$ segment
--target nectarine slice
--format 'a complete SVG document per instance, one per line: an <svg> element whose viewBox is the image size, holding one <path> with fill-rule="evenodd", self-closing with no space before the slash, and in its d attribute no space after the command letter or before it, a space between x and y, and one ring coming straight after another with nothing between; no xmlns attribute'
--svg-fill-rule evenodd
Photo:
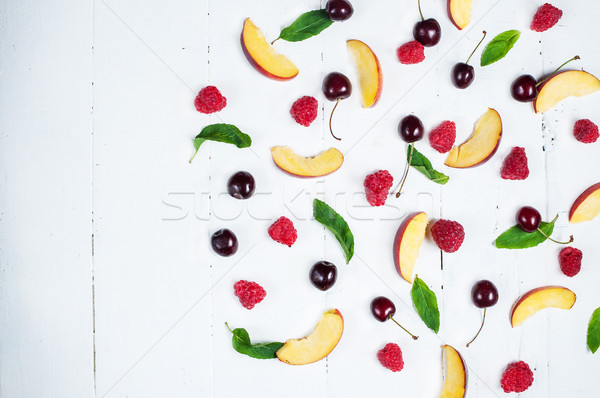
<svg viewBox="0 0 600 398"><path fill-rule="evenodd" d="M542 113L552 108L558 103L566 98L571 96L580 97L591 94L596 91L600 90L600 81L594 76L587 72L579 70L572 70L558 73L547 80L539 89L537 98L533 102L534 109L536 113Z"/></svg>
<svg viewBox="0 0 600 398"><path fill-rule="evenodd" d="M490 159L496 151L499 145L502 134L502 121L500 116L496 110L489 108L487 112L483 114L475 124L474 131L471 137L465 142L457 147L452 148L447 157L445 164L450 167L457 168L467 168L479 165Z"/></svg>
<svg viewBox="0 0 600 398"><path fill-rule="evenodd" d="M425 237L426 229L428 222L428 216L425 212L420 212L409 215L402 223L398 229L394 241L393 252L395 265L398 272L407 282L413 283L413 273L420 247Z"/></svg>
<svg viewBox="0 0 600 398"><path fill-rule="evenodd" d="M267 77L277 80L288 80L293 78L299 73L298 69L288 58L281 54L277 53L261 32L248 17L245 21L241 36L241 42L243 51L246 57L253 67Z"/></svg>
<svg viewBox="0 0 600 398"><path fill-rule="evenodd" d="M442 346L443 354L443 360L445 373L444 380L444 385L441 393L440 398L462 398L466 395L467 375L467 369L466 365L458 351L451 346L447 345Z"/></svg>
<svg viewBox="0 0 600 398"><path fill-rule="evenodd" d="M344 158L342 153L335 148L331 148L313 157L306 157L296 154L291 148L284 146L276 146L271 148L271 152L273 160L278 167L287 172L293 175L304 177L317 177L329 174L340 168L343 163Z"/></svg>
<svg viewBox="0 0 600 398"><path fill-rule="evenodd" d="M357 69L359 80L359 84L361 92L362 105L365 109L374 106L378 101L381 95L383 81L382 70L378 58L368 45L359 40L347 40L347 47L350 51L353 57Z"/></svg>
<svg viewBox="0 0 600 398"><path fill-rule="evenodd" d="M447 0L447 7L448 15L452 23L460 30L464 29L470 22L471 16L472 0Z"/></svg>
<svg viewBox="0 0 600 398"><path fill-rule="evenodd" d="M326 311L311 335L300 339L293 339L286 341L282 347L276 352L277 358L281 361L291 365L301 365L313 363L327 356L337 345L343 333L344 323L342 315L337 309Z"/></svg>
<svg viewBox="0 0 600 398"><path fill-rule="evenodd" d="M573 306L576 300L576 296L572 291L567 288L559 286L546 286L531 290L523 295L514 305L511 312L511 327L520 326L526 320L540 310L551 307L568 310Z"/></svg>
<svg viewBox="0 0 600 398"><path fill-rule="evenodd" d="M569 222L574 223L578 223L591 220L597 216L600 212L600 183L596 183L584 191L575 201L570 209Z"/></svg>

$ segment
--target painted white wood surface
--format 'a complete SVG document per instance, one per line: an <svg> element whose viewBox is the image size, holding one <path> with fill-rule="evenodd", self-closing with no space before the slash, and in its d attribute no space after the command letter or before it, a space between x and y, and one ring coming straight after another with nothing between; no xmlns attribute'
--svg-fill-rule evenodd
<svg viewBox="0 0 600 398"><path fill-rule="evenodd" d="M449 24L443 0L422 0L426 15L436 17L443 27L443 42L427 51L424 63L405 67L397 61L394 49L411 38L412 24L418 19L415 1L354 0L355 16L307 41L275 44L300 67L300 76L289 82L274 82L260 75L245 60L238 43L242 20L250 16L269 38L304 11L324 6L317 1L55 1L46 3L27 0L0 3L0 169L2 173L0 196L0 397L214 397L251 396L322 397L391 395L435 398L441 389L440 344L451 343L463 353L470 370L468 397L504 397L498 381L505 364L522 359L534 367L535 383L522 397L596 397L600 359L586 351L585 334L590 313L600 305L597 222L570 227L565 215L577 194L600 179L597 144L582 145L570 133L574 120L587 117L599 123L598 96L567 101L542 116L510 98L507 87L519 73L546 74L576 53L583 58L576 66L600 75L599 39L592 29L600 20L600 3L555 1L565 14L557 26L541 35L527 29L539 1L474 0L473 21L462 33ZM407 112L419 115L428 131L446 118L456 121L461 142L488 106L499 110L506 130L496 157L473 170L452 170L442 166L444 158L423 143L418 147L452 180L442 188L411 171L403 197L380 209L367 206L361 187L365 174L385 168L398 177L402 170L404 145L396 134L397 123ZM468 235L460 252L442 256L430 239L422 247L417 271L437 292L443 319L439 335L429 332L411 307L409 285L401 280L392 265L391 249L394 232L405 214L416 210L462 222ZM342 341L328 359L301 368L247 358L233 351L224 322L247 329L255 340L281 340L308 334L324 310L339 307L347 323ZM583 271L573 279L561 275L557 262L558 246L549 243L524 251L499 251L490 242L512 223L517 207L534 204L548 220L560 213L558 237L573 235L584 254ZM461 92L449 83L451 65L466 58L485 28L491 36L510 28L522 30L522 37L506 59L485 68L476 67L476 83ZM274 168L268 148L281 143L309 155L334 145L345 153L345 165L331 176L317 180L295 179ZM573 310L542 312L518 329L510 329L507 316L513 303L525 290L547 284L565 284L578 294ZM381 102L370 111L360 108L354 68L344 44L350 38L362 39L376 51L385 73ZM347 267L336 241L311 218L312 198L322 197L347 219L356 237L356 256ZM239 150L228 145L205 143L191 166L192 138L204 125L217 122L234 123L253 137L252 149ZM322 77L330 71L345 72L355 84L354 95L339 105L334 122L342 142L330 139L326 121L333 105L320 92ZM469 302L472 283L483 278L493 279L500 291L500 302L490 310L483 334L470 349L463 347L479 325L481 313ZM378 294L394 299L400 320L422 337L415 343L392 324L380 324L370 316L369 301ZM531 174L525 182L503 181L498 176L502 160L514 145L526 146ZM337 284L326 294L313 288L306 277L311 264L322 258L337 263L340 273ZM197 113L192 104L198 90L208 84L217 85L228 99L228 107L211 117ZM257 178L257 194L246 202L237 201L225 194L226 179L237 170L248 170ZM258 280L269 294L253 311L244 310L232 293L232 284L239 279ZM315 95L322 107L310 129L299 126L287 114L292 101L303 95ZM216 257L209 247L209 234L222 227L232 228L240 240L240 252L231 258ZM300 238L291 249L273 242L265 232L271 222L282 214L294 220ZM374 353L390 340L401 345L406 365L401 373L391 373L379 365Z"/></svg>

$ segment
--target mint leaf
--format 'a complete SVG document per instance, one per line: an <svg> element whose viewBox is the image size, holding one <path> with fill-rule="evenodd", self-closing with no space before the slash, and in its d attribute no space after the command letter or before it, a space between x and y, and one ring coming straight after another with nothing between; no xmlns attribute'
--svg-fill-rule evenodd
<svg viewBox="0 0 600 398"><path fill-rule="evenodd" d="M190 160L191 163L203 142L208 140L232 144L240 148L245 148L250 146L252 142L251 138L247 135L241 132L236 126L229 124L215 124L204 127L202 130L194 139L194 144L195 152L193 156Z"/></svg>
<svg viewBox="0 0 600 398"><path fill-rule="evenodd" d="M431 162L412 145L409 145L407 151L407 158L410 163L412 167L419 171L432 181L442 185L447 184L449 177L442 173L435 170L432 166ZM413 153L411 159L411 148Z"/></svg>
<svg viewBox="0 0 600 398"><path fill-rule="evenodd" d="M503 58L511 49L520 37L520 32L516 30L508 30L494 37L486 47L481 56L481 67L486 66L495 62Z"/></svg>
<svg viewBox="0 0 600 398"><path fill-rule="evenodd" d="M332 232L342 247L348 264L354 253L354 238L352 233L350 230L348 225L344 219L328 205L326 203L315 198L313 202L313 214L314 218Z"/></svg>
<svg viewBox="0 0 600 398"><path fill-rule="evenodd" d="M440 316L437 304L437 300L434 292L430 290L428 286L420 279L416 275L411 291L411 296L417 312L427 327L434 331L437 334L439 330L440 322Z"/></svg>
<svg viewBox="0 0 600 398"><path fill-rule="evenodd" d="M587 337L587 345L591 352L594 353L597 351L600 346L600 308L597 308L593 313L588 326Z"/></svg>
<svg viewBox="0 0 600 398"><path fill-rule="evenodd" d="M283 29L280 34L279 39L281 39L292 42L296 42L304 40L317 35L332 24L333 22L329 17L325 10L315 10L304 13L300 16L289 26Z"/></svg>
<svg viewBox="0 0 600 398"><path fill-rule="evenodd" d="M557 217L549 223L542 221L539 227L544 233L537 231L530 233L524 231L517 225L510 228L499 236L495 241L495 246L498 248L513 249L522 249L536 246L548 239L544 235L551 236Z"/></svg>
<svg viewBox="0 0 600 398"><path fill-rule="evenodd" d="M257 359L269 359L276 358L276 351L283 346L283 343L277 342L266 343L252 344L249 335L246 330L242 328L230 329L226 322L227 327L232 334L232 344L234 349L240 353Z"/></svg>

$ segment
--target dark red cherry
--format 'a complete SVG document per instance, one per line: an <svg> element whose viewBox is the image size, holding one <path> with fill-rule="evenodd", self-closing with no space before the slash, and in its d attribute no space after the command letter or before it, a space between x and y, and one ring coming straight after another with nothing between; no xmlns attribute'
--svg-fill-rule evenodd
<svg viewBox="0 0 600 398"><path fill-rule="evenodd" d="M219 255L227 257L232 255L236 253L238 249L238 243L237 239L235 235L231 230L227 229L221 229L212 234L211 239L211 244L214 251Z"/></svg>
<svg viewBox="0 0 600 398"><path fill-rule="evenodd" d="M419 118L413 115L409 115L402 119L398 127L398 131L401 137L404 141L408 143L412 143L418 141L422 139L424 135L424 128L422 123Z"/></svg>
<svg viewBox="0 0 600 398"><path fill-rule="evenodd" d="M381 322L383 322L387 320L395 314L396 308L393 302L389 299L383 296L379 296L372 300L371 305L371 311L374 317Z"/></svg>
<svg viewBox="0 0 600 398"><path fill-rule="evenodd" d="M312 284L320 290L325 291L329 289L336 282L337 274L337 267L332 263L325 261L319 261L312 266L309 274Z"/></svg>
<svg viewBox="0 0 600 398"><path fill-rule="evenodd" d="M326 98L331 101L337 101L331 113L329 121L330 134L337 140L342 140L333 134L332 123L333 115L340 101L340 100L348 98L352 92L352 86L349 79L343 74L336 72L331 72L323 80L322 90Z"/></svg>
<svg viewBox="0 0 600 398"><path fill-rule="evenodd" d="M536 99L538 94L537 87L536 88L537 83L536 79L530 75L523 75L514 80L511 86L511 94L514 99L521 102L530 102Z"/></svg>
<svg viewBox="0 0 600 398"><path fill-rule="evenodd" d="M389 299L383 296L379 296L372 300L370 307L373 315L376 319L382 322L391 319L395 323L401 328L415 340L417 340L419 336L416 336L411 333L393 318L396 312L396 308L393 302Z"/></svg>
<svg viewBox="0 0 600 398"><path fill-rule="evenodd" d="M413 30L413 35L416 41L420 42L423 46L428 47L434 46L440 42L441 36L441 28L439 24L436 19L430 18L425 20L420 21L415 24Z"/></svg>
<svg viewBox="0 0 600 398"><path fill-rule="evenodd" d="M462 63L463 62L456 63L451 72L451 79L454 86L460 89L464 89L470 86L473 81L475 76L475 72L474 67L468 64L469 61L486 36L486 31L483 31L483 37L472 52L468 58L466 62Z"/></svg>
<svg viewBox="0 0 600 398"><path fill-rule="evenodd" d="M473 303L479 308L487 308L492 306L496 304L498 300L498 292L496 287L491 281L487 280L481 280L476 283L473 287L471 293Z"/></svg>
<svg viewBox="0 0 600 398"><path fill-rule="evenodd" d="M227 183L228 193L233 197L239 199L246 199L252 196L254 192L255 188L255 181L252 175L245 171L239 171L230 177Z"/></svg>
<svg viewBox="0 0 600 398"><path fill-rule="evenodd" d="M465 63L459 62L453 67L451 75L452 81L455 87L462 89L469 87L472 83L474 79L475 73L474 67Z"/></svg>
<svg viewBox="0 0 600 398"><path fill-rule="evenodd" d="M541 222L541 216L539 212L534 208L529 206L525 206L520 208L516 214L516 221L520 228L524 231L529 233L533 232L537 230Z"/></svg>
<svg viewBox="0 0 600 398"><path fill-rule="evenodd" d="M352 86L349 79L344 75L340 73L336 72L332 72L327 75L324 79L322 89L324 94L327 99L331 101L335 101L339 99L346 99L351 95L352 91Z"/></svg>
<svg viewBox="0 0 600 398"><path fill-rule="evenodd" d="M325 9L330 19L334 21L344 21L348 19L352 16L354 11L352 5L346 0L329 0L326 5Z"/></svg>

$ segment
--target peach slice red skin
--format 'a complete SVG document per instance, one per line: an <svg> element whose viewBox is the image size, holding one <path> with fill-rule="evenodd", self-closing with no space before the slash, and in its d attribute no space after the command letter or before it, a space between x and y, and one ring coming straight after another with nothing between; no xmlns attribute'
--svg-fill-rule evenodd
<svg viewBox="0 0 600 398"><path fill-rule="evenodd" d="M452 11L452 2L457 0L447 0L447 4L446 2L447 8L447 13L450 20L457 29L462 30L467 26L470 21L464 26L461 27L455 19L454 19Z"/></svg>
<svg viewBox="0 0 600 398"><path fill-rule="evenodd" d="M468 379L468 368L464 359L458 350L454 349L455 348L449 345L445 345L441 347L444 349L447 347L453 350L457 355L461 361L464 375L464 392L462 396L463 397L465 397L467 393Z"/></svg>
<svg viewBox="0 0 600 398"><path fill-rule="evenodd" d="M396 233L394 240L393 251L395 268L402 278L408 282L412 284L412 275L403 275L402 270L400 266L400 253L401 243L408 226L414 219L416 217L421 214L426 214L423 212L415 212L406 217L399 227Z"/></svg>
<svg viewBox="0 0 600 398"><path fill-rule="evenodd" d="M600 190L600 183L596 183L588 188L580 195L578 197L575 201L571 207L569 215L569 221L571 222L572 219L578 207L591 195L595 192L599 190Z"/></svg>
<svg viewBox="0 0 600 398"><path fill-rule="evenodd" d="M545 86L558 76L569 72L581 72L591 76L592 77L596 78L597 83L600 87L600 81L593 75L589 73L582 70L566 70L557 73L548 78L547 79L547 80L542 83L538 89L538 95L534 101L532 102L533 108L535 113L540 113L540 112L537 106L538 101L540 97L540 94ZM560 102L566 98L566 97L556 102ZM550 107L548 110L551 109Z"/></svg>
<svg viewBox="0 0 600 398"><path fill-rule="evenodd" d="M271 79L281 81L286 81L295 78L298 74L288 77L284 77L275 75L271 73L266 70L251 56L246 47L244 39L244 30L243 28L240 37L240 41L243 52L246 58L253 67L259 72L265 76ZM244 26L245 28L245 22L250 19L248 17L244 22Z"/></svg>
<svg viewBox="0 0 600 398"><path fill-rule="evenodd" d="M367 108L370 108L376 105L381 97L383 85L383 74L380 62L374 51L365 43L359 40L351 39L346 41L348 45L351 42L358 42L369 50L371 54L376 65L377 71L376 69L377 77L377 89L375 97L373 101Z"/></svg>
<svg viewBox="0 0 600 398"><path fill-rule="evenodd" d="M511 327L515 327L513 319L516 310L525 300L529 298L534 294L544 290L551 289L562 289L567 290L574 294L574 299L573 303L569 309L574 305L576 299L576 295L569 289L562 286L554 285L545 286L533 289L529 291L519 298L515 303L511 309L510 314L510 319ZM525 318L524 322L528 318Z"/></svg>
<svg viewBox="0 0 600 398"><path fill-rule="evenodd" d="M342 153L340 152L341 157L341 161L339 165L336 169L331 171L332 172L316 175L304 175L292 173L291 171L287 170L278 164L274 158L272 156L272 159L275 165L281 170L288 175L298 178L312 178L323 177L331 174L338 170L342 165L344 161L344 157ZM320 155L321 154L335 148L332 147L324 151L319 154L314 156L306 157L308 159L313 159ZM272 150L277 147L273 147Z"/></svg>

